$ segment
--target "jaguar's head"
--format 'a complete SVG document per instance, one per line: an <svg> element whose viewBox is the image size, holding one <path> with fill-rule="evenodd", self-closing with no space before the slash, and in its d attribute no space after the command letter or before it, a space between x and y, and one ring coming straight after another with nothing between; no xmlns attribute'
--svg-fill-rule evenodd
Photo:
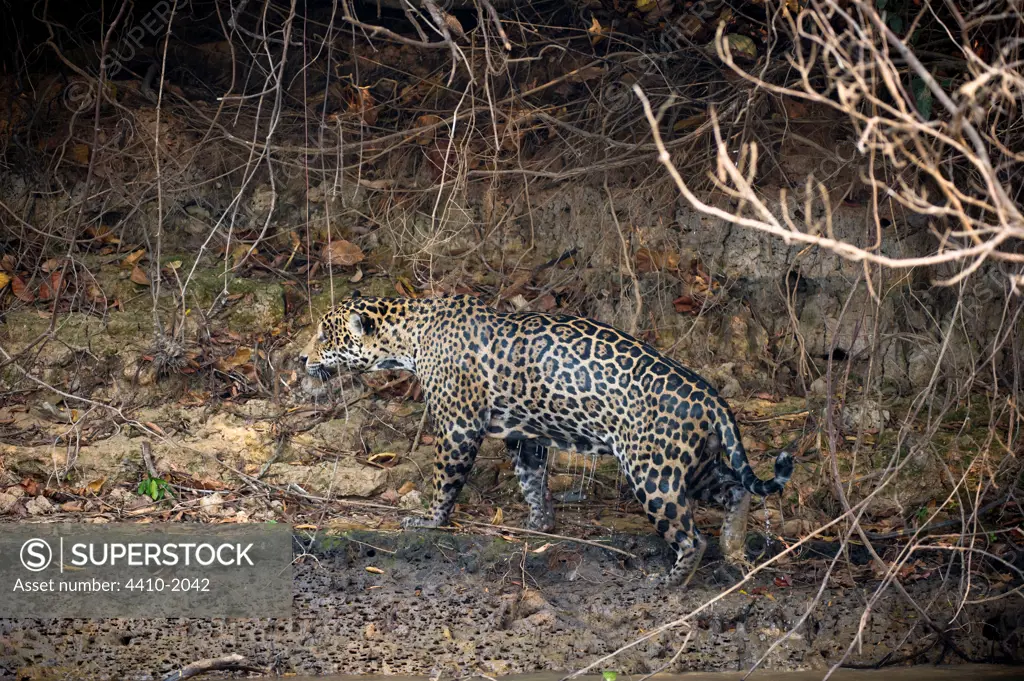
<svg viewBox="0 0 1024 681"><path fill-rule="evenodd" d="M352 297L341 302L321 318L313 335L299 357L309 375L324 379L339 371L369 371L387 369L415 369L412 356L403 340L407 335L395 328L406 316L406 305L403 299L360 297L357 291Z"/></svg>

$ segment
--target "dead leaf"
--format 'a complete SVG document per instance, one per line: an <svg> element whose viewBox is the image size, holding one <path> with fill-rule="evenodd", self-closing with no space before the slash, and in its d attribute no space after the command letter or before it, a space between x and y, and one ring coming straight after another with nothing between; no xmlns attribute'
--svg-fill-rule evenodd
<svg viewBox="0 0 1024 681"><path fill-rule="evenodd" d="M0 260L0 270L13 274L16 265L16 261L12 255L8 253L4 255Z"/></svg>
<svg viewBox="0 0 1024 681"><path fill-rule="evenodd" d="M384 574L384 570L380 568L373 566L368 566L364 569L368 572L375 574Z"/></svg>
<svg viewBox="0 0 1024 681"><path fill-rule="evenodd" d="M149 286L151 283L147 274L136 264L131 271L130 280L134 283L145 286Z"/></svg>
<svg viewBox="0 0 1024 681"><path fill-rule="evenodd" d="M557 306L557 301L555 297L549 293L536 300L536 305L541 311L548 312Z"/></svg>
<svg viewBox="0 0 1024 681"><path fill-rule="evenodd" d="M111 229L106 226L101 225L99 226L89 226L84 230L86 235L91 239L100 243L109 244L116 244L120 243L120 239L116 237Z"/></svg>
<svg viewBox="0 0 1024 681"><path fill-rule="evenodd" d="M24 281L19 277L14 277L11 283L12 292L14 293L15 297L24 302L31 303L35 301L36 297L34 293L28 289Z"/></svg>
<svg viewBox="0 0 1024 681"><path fill-rule="evenodd" d="M82 165L89 165L90 149L87 144L74 144L71 149L71 157L77 162Z"/></svg>
<svg viewBox="0 0 1024 681"><path fill-rule="evenodd" d="M53 272L48 280L44 280L40 285L38 299L42 301L47 301L58 298L64 287L63 272Z"/></svg>
<svg viewBox="0 0 1024 681"><path fill-rule="evenodd" d="M584 82L605 76L605 68L598 66L588 66L582 68L576 69L570 72L567 76L568 82Z"/></svg>
<svg viewBox="0 0 1024 681"><path fill-rule="evenodd" d="M417 298L421 296L409 279L403 276L398 276L396 280L395 289L403 296L411 298Z"/></svg>
<svg viewBox="0 0 1024 681"><path fill-rule="evenodd" d="M364 178L359 178L359 184L370 189L381 191L389 190L393 184L392 180L384 179L372 180Z"/></svg>
<svg viewBox="0 0 1024 681"><path fill-rule="evenodd" d="M42 269L45 273L49 273L53 272L60 267L60 261L55 258L50 258L43 262Z"/></svg>
<svg viewBox="0 0 1024 681"><path fill-rule="evenodd" d="M37 295L37 300L44 302L49 301L54 298L53 291L48 282L45 280L40 283Z"/></svg>
<svg viewBox="0 0 1024 681"><path fill-rule="evenodd" d="M442 630L442 634L445 639L449 641L453 641L453 637L450 630L447 626L443 626Z"/></svg>
<svg viewBox="0 0 1024 681"><path fill-rule="evenodd" d="M354 96L350 97L347 108L350 113L357 113L364 124L371 126L375 124L378 114L376 104L370 91L369 86L363 87L356 86Z"/></svg>
<svg viewBox="0 0 1024 681"><path fill-rule="evenodd" d="M457 18L452 15L447 13L443 13L445 23L449 28L450 32L458 39L465 39L465 32L461 23Z"/></svg>
<svg viewBox="0 0 1024 681"><path fill-rule="evenodd" d="M794 119L807 118L809 111L809 107L807 103L793 98L783 98L782 103L788 118Z"/></svg>
<svg viewBox="0 0 1024 681"><path fill-rule="evenodd" d="M400 498L399 493L393 488L389 488L380 495L381 500L387 503L392 505L397 504Z"/></svg>
<svg viewBox="0 0 1024 681"><path fill-rule="evenodd" d="M509 299L509 303L518 311L525 309L529 304L525 297L521 294L516 294Z"/></svg>
<svg viewBox="0 0 1024 681"><path fill-rule="evenodd" d="M703 113L696 115L687 117L676 122L673 126L673 130L677 132L679 131L696 129L703 124L707 119L707 115Z"/></svg>
<svg viewBox="0 0 1024 681"><path fill-rule="evenodd" d="M695 310L699 312L700 306L693 299L691 296L685 295L677 298L672 302L677 313L684 314L692 314Z"/></svg>
<svg viewBox="0 0 1024 681"><path fill-rule="evenodd" d="M250 247L245 245L237 245L231 250L230 254L232 261L232 267L236 268L241 264L243 260L250 251Z"/></svg>
<svg viewBox="0 0 1024 681"><path fill-rule="evenodd" d="M592 45L596 45L601 40L605 37L603 33L603 28L597 18L592 16L592 21L591 26L587 29L591 37Z"/></svg>
<svg viewBox="0 0 1024 681"><path fill-rule="evenodd" d="M495 513L495 514L491 521L491 525L501 525L503 522L503 510L499 507Z"/></svg>
<svg viewBox="0 0 1024 681"><path fill-rule="evenodd" d="M732 55L755 61L757 57L757 50L753 39L745 35L739 34L728 34L725 38L729 51Z"/></svg>
<svg viewBox="0 0 1024 681"><path fill-rule="evenodd" d="M375 624L371 622L365 627L364 632L364 638L369 639L373 639L376 635L376 629Z"/></svg>
<svg viewBox="0 0 1024 681"><path fill-rule="evenodd" d="M671 251L653 251L650 249L643 247L637 250L635 257L636 268L641 272L647 273L665 270L675 270L679 268L680 258L679 254Z"/></svg>
<svg viewBox="0 0 1024 681"><path fill-rule="evenodd" d="M350 279L350 283L358 283L363 279L364 273L362 269L357 267L357 271Z"/></svg>
<svg viewBox="0 0 1024 681"><path fill-rule="evenodd" d="M166 434L162 428L158 425L152 422L145 422L144 426L145 425L156 433L161 436L166 436Z"/></svg>
<svg viewBox="0 0 1024 681"><path fill-rule="evenodd" d="M86 492L90 494L98 495L107 479L104 477L92 481L88 483L85 487Z"/></svg>
<svg viewBox="0 0 1024 681"><path fill-rule="evenodd" d="M419 132L415 138L416 142L421 145L425 145L435 138L437 127L443 123L443 118L433 114L420 115L416 120L416 127L423 128L429 127L429 130Z"/></svg>
<svg viewBox="0 0 1024 681"><path fill-rule="evenodd" d="M238 347L234 354L229 357L220 359L216 363L216 367L220 370L226 373L231 371L249 362L251 355L251 349L248 347Z"/></svg>
<svg viewBox="0 0 1024 681"><path fill-rule="evenodd" d="M12 277L5 273L0 272L0 291L6 288L8 284L12 281Z"/></svg>
<svg viewBox="0 0 1024 681"><path fill-rule="evenodd" d="M130 254L122 261L121 266L126 269L132 268L145 256L146 252L144 249L140 249Z"/></svg>
<svg viewBox="0 0 1024 681"><path fill-rule="evenodd" d="M365 258L363 251L355 244L346 240L339 240L331 243L328 248L324 249L324 259L327 264L334 266L351 266L363 261Z"/></svg>
<svg viewBox="0 0 1024 681"><path fill-rule="evenodd" d="M403 496L414 490L415 490L415 485L412 481L407 481L401 485L397 492L401 496Z"/></svg>
<svg viewBox="0 0 1024 681"><path fill-rule="evenodd" d="M98 286L94 283L90 283L86 288L86 298L92 303L97 304L106 302L106 297Z"/></svg>

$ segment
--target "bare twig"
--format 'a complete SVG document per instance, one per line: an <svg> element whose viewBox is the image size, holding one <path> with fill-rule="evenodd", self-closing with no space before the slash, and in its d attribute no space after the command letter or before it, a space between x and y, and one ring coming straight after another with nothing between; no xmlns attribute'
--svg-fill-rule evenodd
<svg viewBox="0 0 1024 681"><path fill-rule="evenodd" d="M267 673L264 669L248 664L245 657L239 654L233 654L217 658L213 658L196 661L164 677L163 681L181 681L214 671L237 671Z"/></svg>

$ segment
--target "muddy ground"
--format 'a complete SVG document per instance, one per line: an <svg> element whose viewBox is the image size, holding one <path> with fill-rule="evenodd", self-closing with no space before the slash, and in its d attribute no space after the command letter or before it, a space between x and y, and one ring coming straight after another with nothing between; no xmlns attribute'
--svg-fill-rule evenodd
<svg viewBox="0 0 1024 681"><path fill-rule="evenodd" d="M233 280L228 299L192 330L208 340L188 347L184 366L161 371L155 356L147 285L131 281L129 268L114 260L91 267L119 305L91 314L22 304L6 311L3 342L32 372L6 366L7 396L0 410L0 517L7 522L288 522L325 540L295 570L295 617L288 621L199 620L3 621L0 673L28 679L148 679L197 659L237 652L272 671L303 674L457 674L477 670L492 674L576 669L697 608L726 587L714 542L694 583L686 590L653 590L645 577L665 570L669 557L622 480L615 460L554 453L548 478L558 501L558 538L519 533L528 513L501 442L487 441L454 517L461 530L405 534L397 530L400 516L425 510L434 447L415 381L401 372L342 378L324 384L304 377L294 358L308 331L307 321L286 318L287 291L265 277ZM898 446L891 420L904 403L857 398L839 408L824 397L751 390L731 397L751 460L762 476L769 474L776 450L787 445L797 454L797 472L782 497L755 503L749 526L749 558L755 563L804 537L839 512L828 461L817 448L819 427L830 411L847 435L838 463L852 501L871 497L864 525L877 534L912 528L950 492L950 468L968 473L989 422L983 408L954 410L930 441L903 440L903 448L917 443L894 478L879 490L878 477L858 471L883 469ZM961 564L925 546L899 568L898 578L937 623L954 621L942 642L891 587L874 604L849 663L1021 660L1022 610L1010 592L1019 582L996 563L975 563L970 598L1004 597L958 610ZM740 669L753 663L798 622L817 593L836 540L832 533L689 619L693 626L662 634L622 653L609 667L632 672ZM823 669L836 661L851 643L882 573L855 544L843 555L808 619L762 662L768 670ZM987 509L985 548L1015 564L1015 505ZM391 279L369 269L360 285L366 292L393 293ZM714 538L722 515L714 508L700 508L697 517L702 531ZM299 308L312 315L330 298L324 281ZM886 561L898 557L899 539L876 543ZM195 305L212 304L218 293L196 287ZM631 558L574 540L608 541ZM940 506L934 522L955 522L957 510ZM217 281L211 270L199 269L198 281ZM690 631L688 647L669 664ZM991 465L1005 472L1009 455Z"/></svg>
<svg viewBox="0 0 1024 681"><path fill-rule="evenodd" d="M235 653L279 673L317 674L490 675L579 668L698 608L723 589L714 576L719 557L713 548L689 589L653 589L647 575L663 571L668 558L660 542L648 535L618 535L608 544L633 555L632 559L594 546L537 537L527 540L444 532L391 532L351 531L319 540L295 570L294 617L289 620L25 620L0 622L0 676L22 679L149 680L192 661ZM651 637L597 668L631 673L742 670L762 658L767 670L823 670L838 661L864 625L847 663L864 666L885 661L962 662L961 653L976 659L1020 660L1024 620L1019 607L1007 600L967 607L969 619L985 624L950 632L947 646L917 618L905 601L890 592L875 603L870 615L862 622L864 607L877 585L855 564L840 570L820 593L820 602L800 627L796 626L819 591L820 557L831 549L823 542L693 615L687 625ZM907 585L908 592L942 622L957 607L942 577L937 573ZM751 556L771 548L751 537ZM794 626L796 631L769 653L769 648ZM296 539L296 554L309 546L305 539ZM866 560L854 550L854 564Z"/></svg>

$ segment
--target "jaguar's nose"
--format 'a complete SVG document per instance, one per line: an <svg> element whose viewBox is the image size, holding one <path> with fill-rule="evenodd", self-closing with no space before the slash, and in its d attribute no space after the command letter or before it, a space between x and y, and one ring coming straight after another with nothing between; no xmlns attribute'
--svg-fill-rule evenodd
<svg viewBox="0 0 1024 681"><path fill-rule="evenodd" d="M299 355L298 359L301 364L304 365L307 363L307 359L308 359L306 355Z"/></svg>

